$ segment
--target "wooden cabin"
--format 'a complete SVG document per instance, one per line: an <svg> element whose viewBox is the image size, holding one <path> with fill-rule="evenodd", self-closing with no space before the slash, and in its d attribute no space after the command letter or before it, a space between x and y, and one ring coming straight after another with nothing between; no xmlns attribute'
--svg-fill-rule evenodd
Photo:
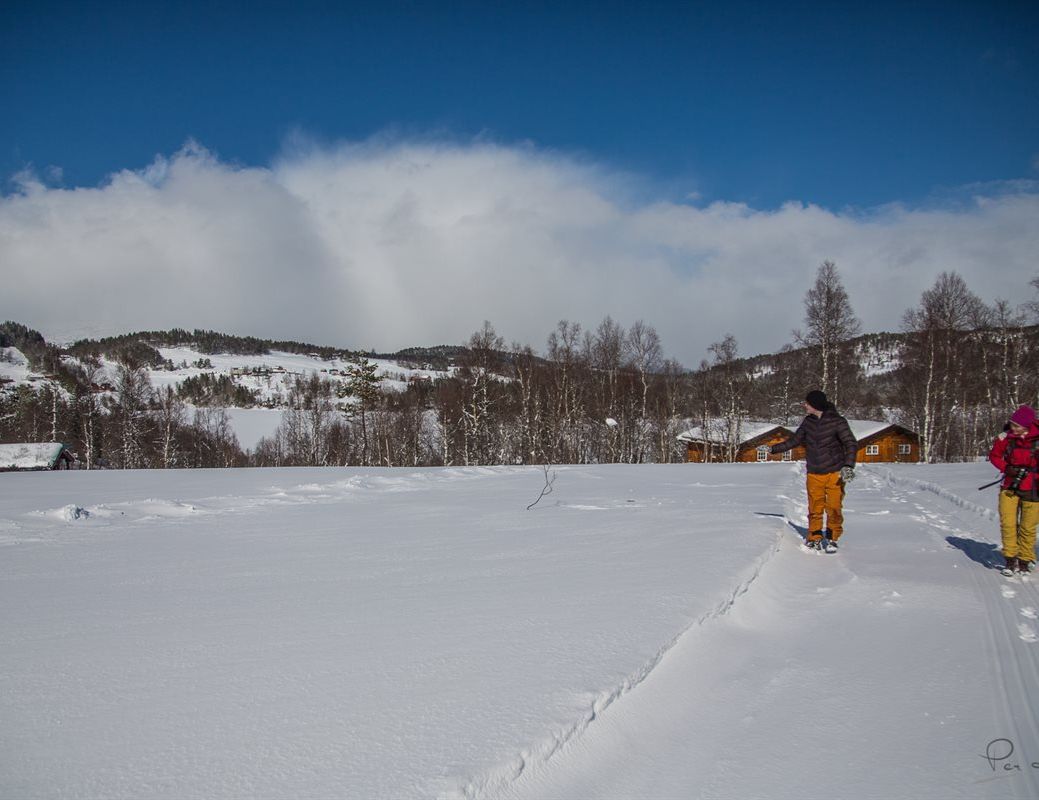
<svg viewBox="0 0 1039 800"><path fill-rule="evenodd" d="M849 420L849 425L858 443L857 463L913 463L919 461L919 436L912 431L896 424L875 421ZM771 455L769 448L793 436L796 428L764 422L748 421L742 424L735 462L740 463L805 460L805 448L799 446L780 455ZM706 436L702 427L690 429L677 437L686 447L686 461L691 463L718 462L728 461L722 420L714 420L708 423Z"/></svg>
<svg viewBox="0 0 1039 800"><path fill-rule="evenodd" d="M772 445L782 442L793 435L793 431L784 426L771 423L749 421L742 424L740 430L740 439L735 460L740 463L803 460L805 455L803 446L779 455L771 455L769 450ZM686 445L686 461L691 463L718 462L727 461L727 449L724 443L726 437L720 419L708 423L706 436L702 427L694 428L678 436L678 440Z"/></svg>
<svg viewBox="0 0 1039 800"><path fill-rule="evenodd" d="M75 468L76 458L63 443L15 443L13 444L0 444L0 472L66 470Z"/></svg>
<svg viewBox="0 0 1039 800"><path fill-rule="evenodd" d="M857 463L917 463L920 459L920 444L918 434L899 425L883 422L848 420L858 443Z"/></svg>

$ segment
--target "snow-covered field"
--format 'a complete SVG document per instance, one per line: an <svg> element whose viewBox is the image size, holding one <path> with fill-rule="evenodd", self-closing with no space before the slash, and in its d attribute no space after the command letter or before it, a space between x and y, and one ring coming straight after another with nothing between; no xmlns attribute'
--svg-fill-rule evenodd
<svg viewBox="0 0 1039 800"><path fill-rule="evenodd" d="M975 491L995 475L988 465L862 467L847 496L847 532L838 555L811 554L799 546L805 508L798 464L558 467L553 491L529 511L545 482L540 468L396 470L320 469L4 474L0 488L0 797L144 798L1028 798L1039 796L1039 575L1030 581L999 577L994 489Z"/></svg>

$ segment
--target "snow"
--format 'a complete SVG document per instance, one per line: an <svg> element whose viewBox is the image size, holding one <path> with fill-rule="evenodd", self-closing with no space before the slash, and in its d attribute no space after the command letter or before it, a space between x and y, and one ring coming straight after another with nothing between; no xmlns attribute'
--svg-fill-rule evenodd
<svg viewBox="0 0 1039 800"><path fill-rule="evenodd" d="M881 421L847 419L853 435L857 441L861 442L892 426L893 423Z"/></svg>
<svg viewBox="0 0 1039 800"><path fill-rule="evenodd" d="M278 351L262 355L206 354L189 347L158 348L160 355L174 364L177 369L173 371L161 370L149 370L149 376L154 386L178 385L190 376L196 376L204 372L233 376L236 383L258 391L261 401L269 401L285 395L295 376L306 378L316 374L335 383L347 381L345 371L352 365L348 360L332 359L327 360L316 356ZM396 362L383 359L369 359L376 367L376 373L383 378L382 387L387 390L404 391L409 380L431 380L448 374L429 370L406 367ZM201 360L208 360L212 368L200 368L192 366ZM253 370L270 371L270 374L252 375ZM181 363L189 365L181 369Z"/></svg>
<svg viewBox="0 0 1039 800"><path fill-rule="evenodd" d="M837 555L809 554L800 544L805 512L802 465L779 464L556 467L553 492L527 512L545 482L541 468L339 469L21 473L0 475L0 719L0 797L355 798L1019 798L1038 796L1039 579L1000 578L994 492L975 489L995 477L989 465L862 465L847 493L846 534Z"/></svg>
<svg viewBox="0 0 1039 800"><path fill-rule="evenodd" d="M0 444L0 469L20 469L27 470L32 469L51 468L64 446L60 443L22 443L20 444Z"/></svg>
<svg viewBox="0 0 1039 800"><path fill-rule="evenodd" d="M295 381L316 375L335 384L347 381L346 370L352 365L348 360L323 359L318 356L277 351L262 355L208 354L187 346L171 348L158 348L160 355L174 365L174 370L150 368L146 370L151 385L156 389L177 388L187 379L205 374L230 377L235 384L251 390L260 406L252 408L226 408L234 431L241 447L247 450L254 449L261 438L270 437L281 422L285 401ZM394 361L382 359L369 359L382 379L380 386L385 391L404 392L411 381L432 381L450 374L429 369L409 367ZM15 357L15 364L0 362L0 379L9 372L14 385L27 382L29 374ZM116 362L102 357L101 364L107 381L114 384L118 367ZM212 366L200 367L195 365L206 360ZM348 403L353 401L347 397L336 402Z"/></svg>
<svg viewBox="0 0 1039 800"><path fill-rule="evenodd" d="M740 427L740 442L747 442L778 428L789 427L780 423L749 420L744 420ZM719 418L708 423L706 440L720 442L724 440L726 425L725 420ZM696 426L684 432L677 437L678 440L697 442L705 440L702 426Z"/></svg>
<svg viewBox="0 0 1039 800"><path fill-rule="evenodd" d="M743 421L740 428L740 442L747 442L779 428L785 428L793 433L801 423L799 419L791 425L784 425L779 423L750 420ZM848 423L856 440L862 441L890 427L893 423L881 421L861 420L848 419ZM725 422L722 418L708 423L708 441L720 441L724 440ZM698 426L685 431L676 438L681 441L691 441L696 442L704 440L703 428Z"/></svg>
<svg viewBox="0 0 1039 800"><path fill-rule="evenodd" d="M235 433L240 446L244 450L253 450L262 438L271 438L281 423L284 410L279 408L274 409L264 408L225 408L229 418L231 426Z"/></svg>
<svg viewBox="0 0 1039 800"><path fill-rule="evenodd" d="M12 347L0 347L0 385L6 382L12 382L15 386L29 382L32 377L39 377L37 373L32 372L27 359L21 351Z"/></svg>
<svg viewBox="0 0 1039 800"><path fill-rule="evenodd" d="M870 377L892 373L902 366L902 347L898 344L892 344L885 347L876 343L862 342L857 346L857 359L864 374Z"/></svg>

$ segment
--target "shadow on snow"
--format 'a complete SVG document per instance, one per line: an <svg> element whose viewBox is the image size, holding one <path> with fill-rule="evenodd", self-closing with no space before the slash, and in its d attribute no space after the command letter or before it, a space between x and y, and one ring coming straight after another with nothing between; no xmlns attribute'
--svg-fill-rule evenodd
<svg viewBox="0 0 1039 800"><path fill-rule="evenodd" d="M753 512L755 515L765 517L772 517L784 520L803 540L807 541L808 530L806 527L799 525L788 519L784 514L767 512Z"/></svg>
<svg viewBox="0 0 1039 800"><path fill-rule="evenodd" d="M945 539L951 546L963 552L973 561L989 569L1002 568L1003 560L998 545L988 542L983 542L954 536L950 536Z"/></svg>

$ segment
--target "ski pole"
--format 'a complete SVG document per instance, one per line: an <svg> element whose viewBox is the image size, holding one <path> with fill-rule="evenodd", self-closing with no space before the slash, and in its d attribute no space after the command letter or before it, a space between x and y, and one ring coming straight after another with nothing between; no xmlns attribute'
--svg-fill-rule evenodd
<svg viewBox="0 0 1039 800"><path fill-rule="evenodd" d="M1004 476L1001 475L999 478L992 482L979 487L978 486L978 491L986 489L999 483L1003 480Z"/></svg>

